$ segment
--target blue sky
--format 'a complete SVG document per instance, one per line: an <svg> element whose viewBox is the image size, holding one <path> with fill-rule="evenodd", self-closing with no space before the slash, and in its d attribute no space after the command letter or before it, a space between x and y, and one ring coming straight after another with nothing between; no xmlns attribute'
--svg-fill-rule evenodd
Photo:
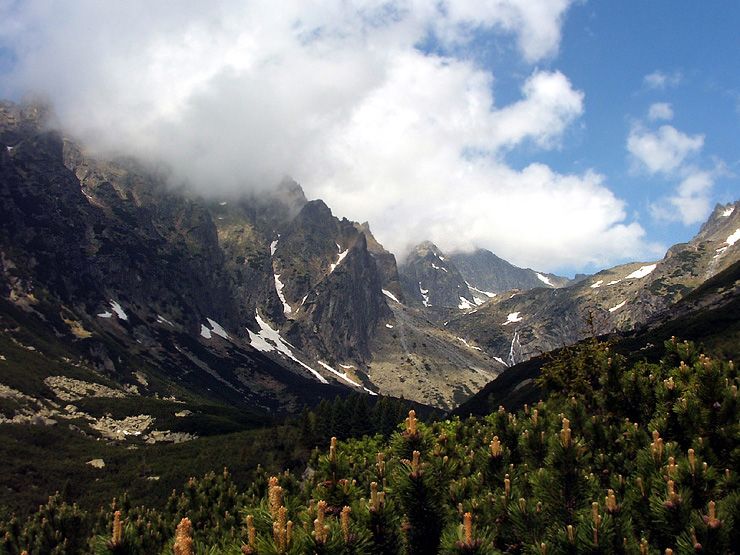
<svg viewBox="0 0 740 555"><path fill-rule="evenodd" d="M208 6L192 2L151 4L140 0L123 3L0 0L0 95L17 99L28 93L41 94L54 104L60 125L91 148L165 160L173 169L173 180L186 181L201 194L226 198L248 190L268 189L286 173L298 179L310 197L323 197L337 215L370 223L381 242L400 255L414 243L429 238L447 250L485 247L519 265L571 275L626 261L658 259L669 245L690 239L715 204L740 198L740 3L734 1L638 0L445 0L435 3L400 0L308 3L287 0L277 14L269 2L220 1Z"/></svg>
<svg viewBox="0 0 740 555"><path fill-rule="evenodd" d="M709 170L721 159L727 168L717 176L711 194L711 205L740 200L740 3L732 1L705 2L654 0L648 2L631 0L616 2L592 0L574 4L566 14L558 56L539 62L540 67L558 69L568 76L574 86L585 93L585 108L580 120L565 136L561 148L547 152L525 147L510 153L507 159L517 167L537 159L564 173L591 167L606 175L611 189L629 202L629 209L645 228L651 238L666 245L687 240L698 231L701 222L685 223L652 217L650 206L671 194L680 179L676 176L652 175L638 169L625 146L631 127L638 121L647 121L650 106L657 103L669 103L673 113L670 124L689 135L704 134L704 146L694 162ZM495 93L500 102L515 101L522 80L532 66L516 55L512 43L482 32L469 53L481 64L494 68L496 76ZM665 86L648 86L644 77L658 72L668 77Z"/></svg>

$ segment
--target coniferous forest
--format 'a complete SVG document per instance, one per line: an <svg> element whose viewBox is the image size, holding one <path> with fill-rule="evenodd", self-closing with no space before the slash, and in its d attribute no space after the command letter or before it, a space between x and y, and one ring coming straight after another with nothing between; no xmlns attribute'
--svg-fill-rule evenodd
<svg viewBox="0 0 740 555"><path fill-rule="evenodd" d="M319 443L302 470L270 473L257 466L247 487L237 487L228 469L215 469L204 476L193 477L160 506L134 506L124 492L110 492L117 497L97 510L82 508L55 495L28 518L8 516L0 525L0 551L3 555L88 553L109 554L406 554L591 554L736 553L740 544L740 526L738 373L732 362L705 357L692 343L671 339L658 363L629 364L606 343L592 340L564 350L544 367L538 380L544 399L515 413L493 406L487 416L420 422L413 410L393 431L388 422L397 406L361 407L353 419L332 417L332 411L348 410L325 402L316 411L305 411L299 423L305 440Z"/></svg>

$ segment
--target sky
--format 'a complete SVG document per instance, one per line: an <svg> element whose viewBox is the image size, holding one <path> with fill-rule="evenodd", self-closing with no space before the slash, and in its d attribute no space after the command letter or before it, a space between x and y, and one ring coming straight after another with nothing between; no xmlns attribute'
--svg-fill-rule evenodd
<svg viewBox="0 0 740 555"><path fill-rule="evenodd" d="M272 188L288 175L300 182L309 198L323 198L337 216L370 223L376 238L399 257L421 240L430 240L446 251L486 248L517 265L568 275L592 271L626 261L659 259L669 245L691 239L716 204L740 199L740 4L735 0L694 1L690 0L325 0L262 1L194 1L0 0L0 97L16 100L41 96L53 105L58 125L98 155L126 154L169 165L173 183L185 183L199 194L220 199Z"/></svg>

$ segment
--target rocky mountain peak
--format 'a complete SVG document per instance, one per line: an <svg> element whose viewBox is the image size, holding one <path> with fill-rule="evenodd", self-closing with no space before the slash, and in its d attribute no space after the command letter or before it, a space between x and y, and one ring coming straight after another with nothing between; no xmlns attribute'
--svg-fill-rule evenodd
<svg viewBox="0 0 740 555"><path fill-rule="evenodd" d="M527 290L539 287L557 288L566 286L571 282L566 278L549 273L536 271L528 268L520 268L499 257L489 250L483 249L477 249L470 252L461 252L450 255L450 260L454 262L469 285L476 289L496 294L515 289L522 290Z"/></svg>
<svg viewBox="0 0 740 555"><path fill-rule="evenodd" d="M473 308L476 304L475 298L454 263L450 261L438 247L429 241L424 241L411 250L400 270L404 294L407 299L411 299L425 307L437 307L466 309Z"/></svg>
<svg viewBox="0 0 740 555"><path fill-rule="evenodd" d="M308 202L302 187L294 180L290 178L284 178L273 193L273 197L278 201L285 205L289 210L291 217L294 217Z"/></svg>
<svg viewBox="0 0 740 555"><path fill-rule="evenodd" d="M322 199L316 199L305 203L298 215L300 219L308 224L320 225L324 225L330 221L333 217L331 210Z"/></svg>
<svg viewBox="0 0 740 555"><path fill-rule="evenodd" d="M702 226L699 232L692 242L711 241L715 241L726 242L727 238L740 227L740 200L725 204L717 204L708 219Z"/></svg>
<svg viewBox="0 0 740 555"><path fill-rule="evenodd" d="M436 258L440 258L440 255L444 256L441 250L432 242L427 240L420 243L414 247L412 249L411 253L415 256L422 257L426 257L431 256Z"/></svg>

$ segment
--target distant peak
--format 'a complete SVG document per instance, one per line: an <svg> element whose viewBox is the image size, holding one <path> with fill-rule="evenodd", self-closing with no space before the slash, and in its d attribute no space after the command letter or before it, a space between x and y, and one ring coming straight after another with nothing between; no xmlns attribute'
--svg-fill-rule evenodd
<svg viewBox="0 0 740 555"><path fill-rule="evenodd" d="M430 252L438 257L442 253L438 247L432 242L427 240L420 243L413 248L412 251L421 256L425 256L426 254Z"/></svg>
<svg viewBox="0 0 740 555"><path fill-rule="evenodd" d="M692 241L700 240L719 239L724 239L724 234L728 225L732 226L737 224L740 219L740 201L735 201L725 204L717 204L708 219L702 226L699 232Z"/></svg>
<svg viewBox="0 0 740 555"><path fill-rule="evenodd" d="M306 202L302 212L307 215L312 215L332 217L331 209L327 205L322 199L317 199Z"/></svg>

